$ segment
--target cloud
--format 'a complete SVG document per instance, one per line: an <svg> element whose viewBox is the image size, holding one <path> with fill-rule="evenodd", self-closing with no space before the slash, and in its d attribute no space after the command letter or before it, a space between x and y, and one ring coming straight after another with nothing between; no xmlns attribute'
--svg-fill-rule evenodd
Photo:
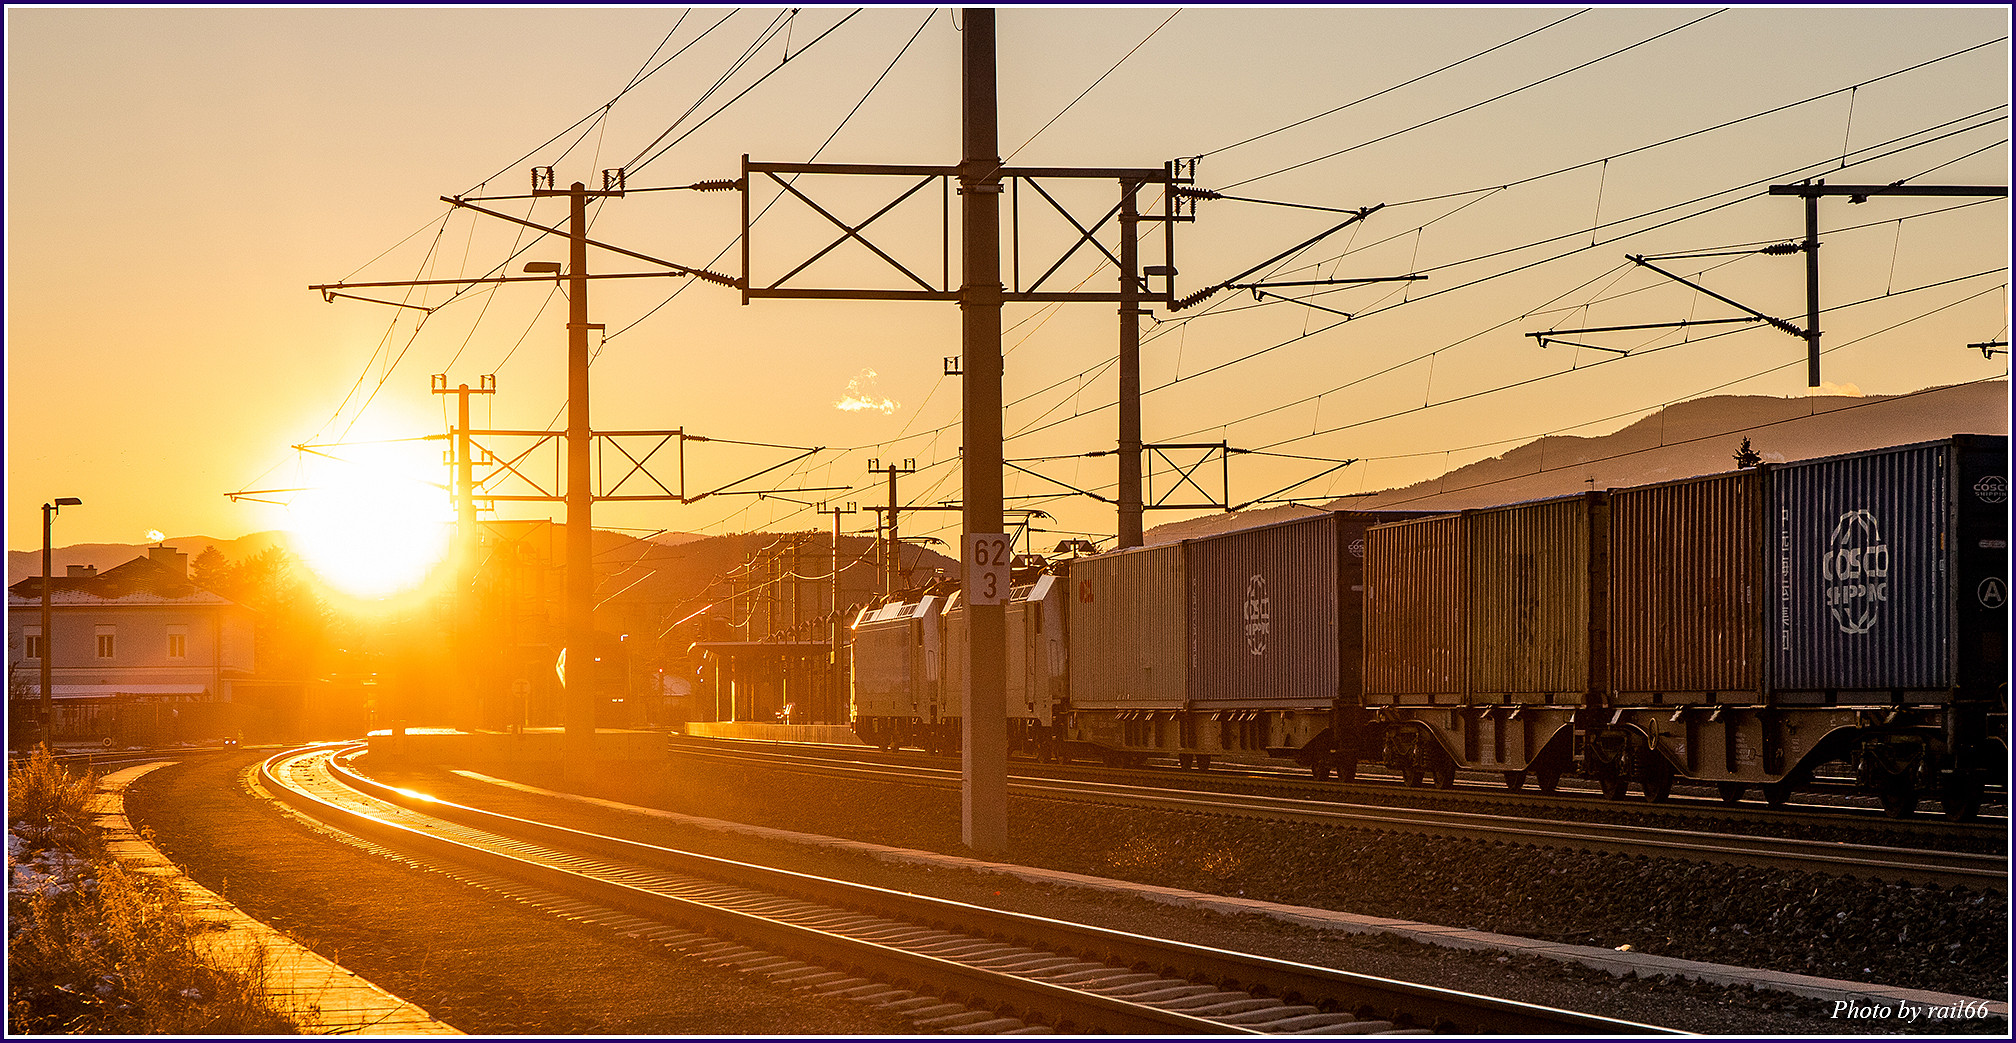
<svg viewBox="0 0 2016 1043"><path fill-rule="evenodd" d="M900 404L885 397L881 397L875 388L876 371L864 369L849 381L841 399L834 403L836 408L848 412L874 411L889 415L900 408Z"/></svg>

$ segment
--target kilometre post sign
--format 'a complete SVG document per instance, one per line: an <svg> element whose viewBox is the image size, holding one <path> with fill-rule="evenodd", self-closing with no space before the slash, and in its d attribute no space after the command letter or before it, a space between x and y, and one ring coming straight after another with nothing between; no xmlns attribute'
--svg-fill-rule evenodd
<svg viewBox="0 0 2016 1043"><path fill-rule="evenodd" d="M1010 567L1012 544L1007 534L971 533L965 536L965 552L966 594L968 603L974 605L999 605L1007 601L1011 585Z"/></svg>

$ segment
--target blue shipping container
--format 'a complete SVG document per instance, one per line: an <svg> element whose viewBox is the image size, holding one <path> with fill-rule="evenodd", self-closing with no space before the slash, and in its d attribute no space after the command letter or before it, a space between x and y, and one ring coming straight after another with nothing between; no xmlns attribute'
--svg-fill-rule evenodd
<svg viewBox="0 0 2016 1043"><path fill-rule="evenodd" d="M1779 693L1944 691L1959 685L1955 588L1957 444L1950 440L1771 466L1767 473L1772 557L1767 566L1775 578L1775 602L1768 618L1772 647L1770 688Z"/></svg>

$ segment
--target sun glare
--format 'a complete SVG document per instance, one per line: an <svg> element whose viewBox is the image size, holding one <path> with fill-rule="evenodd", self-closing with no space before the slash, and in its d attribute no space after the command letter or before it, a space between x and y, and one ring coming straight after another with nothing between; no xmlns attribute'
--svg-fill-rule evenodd
<svg viewBox="0 0 2016 1043"><path fill-rule="evenodd" d="M321 578L342 591L360 597L381 597L419 585L448 550L453 512L449 494L436 484L442 475L428 448L412 443L389 443L344 447L342 461L322 460L312 488L298 495L289 508L289 527L297 553Z"/></svg>

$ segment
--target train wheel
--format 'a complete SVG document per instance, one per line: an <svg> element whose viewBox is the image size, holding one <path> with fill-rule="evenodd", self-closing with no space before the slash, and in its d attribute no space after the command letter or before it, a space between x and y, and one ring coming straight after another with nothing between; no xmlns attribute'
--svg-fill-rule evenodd
<svg viewBox="0 0 2016 1043"><path fill-rule="evenodd" d="M1719 798L1726 804L1738 804L1746 793L1747 788L1744 783L1733 781L1723 781L1717 783L1717 790Z"/></svg>
<svg viewBox="0 0 2016 1043"><path fill-rule="evenodd" d="M1656 753L1648 753L1640 769L1639 778L1640 784L1648 802L1656 803L1666 801L1670 795L1675 772L1670 763Z"/></svg>
<svg viewBox="0 0 2016 1043"><path fill-rule="evenodd" d="M1508 790L1516 792L1523 788L1527 780L1528 773L1524 771L1505 771L1502 776Z"/></svg>
<svg viewBox="0 0 2016 1043"><path fill-rule="evenodd" d="M1328 780L1332 774L1332 767L1330 762L1326 759L1319 758L1311 765L1312 776L1319 781Z"/></svg>
<svg viewBox="0 0 2016 1043"><path fill-rule="evenodd" d="M1607 771L1599 777L1599 784L1604 797L1610 800L1623 800L1628 791L1629 781L1622 773L1614 771Z"/></svg>
<svg viewBox="0 0 2016 1043"><path fill-rule="evenodd" d="M1562 773L1557 769L1546 767L1539 767L1534 769L1536 785L1539 791L1544 794L1553 794L1557 790Z"/></svg>
<svg viewBox="0 0 2016 1043"><path fill-rule="evenodd" d="M1790 797L1792 787L1789 782L1782 781L1775 783L1767 783L1763 785L1762 790L1767 804L1772 807L1782 807Z"/></svg>
<svg viewBox="0 0 2016 1043"><path fill-rule="evenodd" d="M1177 759L1179 768L1188 769L1193 766L1193 757L1189 754L1179 754Z"/></svg>
<svg viewBox="0 0 2016 1043"><path fill-rule="evenodd" d="M1423 779L1423 772L1419 767L1410 765L1399 768L1403 784L1409 787L1418 787L1422 785Z"/></svg>
<svg viewBox="0 0 2016 1043"><path fill-rule="evenodd" d="M1433 775L1436 788L1445 790L1453 788L1456 782L1457 768L1454 760L1444 755L1437 759L1433 766Z"/></svg>
<svg viewBox="0 0 2016 1043"><path fill-rule="evenodd" d="M1878 786L1878 794L1887 818L1908 818L1916 809L1920 798L1909 774L1884 779Z"/></svg>
<svg viewBox="0 0 2016 1043"><path fill-rule="evenodd" d="M1209 771L1211 764L1211 757L1208 755L1196 755L1195 762L1198 771Z"/></svg>
<svg viewBox="0 0 2016 1043"><path fill-rule="evenodd" d="M1347 757L1339 760L1337 768L1337 774L1340 781L1347 782L1356 781L1358 764L1356 757Z"/></svg>
<svg viewBox="0 0 2016 1043"><path fill-rule="evenodd" d="M1971 820L1977 817L1982 802L1983 788L1979 780L1955 776L1948 779L1943 787L1941 796L1944 814L1948 819Z"/></svg>

